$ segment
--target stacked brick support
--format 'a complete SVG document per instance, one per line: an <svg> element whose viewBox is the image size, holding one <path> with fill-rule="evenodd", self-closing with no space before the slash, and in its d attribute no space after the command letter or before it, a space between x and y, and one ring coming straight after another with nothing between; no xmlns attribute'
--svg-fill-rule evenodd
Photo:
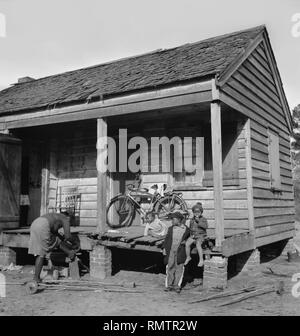
<svg viewBox="0 0 300 336"><path fill-rule="evenodd" d="M12 263L16 264L16 252L10 248L8 247L0 246L0 265L5 266L7 266L11 264Z"/></svg>
<svg viewBox="0 0 300 336"><path fill-rule="evenodd" d="M246 273L250 275L257 275L260 271L260 253L258 249L253 250L245 252L238 255L237 256L237 262L236 266L237 268L237 272L242 273Z"/></svg>
<svg viewBox="0 0 300 336"><path fill-rule="evenodd" d="M90 253L90 276L94 278L103 279L107 278L107 277L111 276L112 270L112 261L111 250L108 248L104 246L100 245L96 245Z"/></svg>
<svg viewBox="0 0 300 336"><path fill-rule="evenodd" d="M224 257L219 256L215 256L211 258L204 261L203 285L204 288L223 288L223 289L227 287L228 271L228 259Z"/></svg>

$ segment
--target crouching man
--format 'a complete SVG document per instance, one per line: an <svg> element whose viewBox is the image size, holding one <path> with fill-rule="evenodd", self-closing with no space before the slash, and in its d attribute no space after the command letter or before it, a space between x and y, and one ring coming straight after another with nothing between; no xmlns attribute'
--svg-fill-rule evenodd
<svg viewBox="0 0 300 336"><path fill-rule="evenodd" d="M36 257L35 262L35 268L34 279L37 283L41 281L40 276L44 263L44 259L50 251L57 247L67 254L67 255L72 261L75 257L75 252L67 247L57 235L60 228L63 228L65 240L71 240L70 225L71 225L72 217L67 214L69 213L49 213L35 219L32 223L30 229L30 233L29 248L28 253L33 255Z"/></svg>

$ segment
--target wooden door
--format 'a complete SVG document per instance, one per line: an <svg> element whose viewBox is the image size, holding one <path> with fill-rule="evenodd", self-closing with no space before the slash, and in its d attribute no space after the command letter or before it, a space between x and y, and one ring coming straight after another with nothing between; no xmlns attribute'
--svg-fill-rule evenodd
<svg viewBox="0 0 300 336"><path fill-rule="evenodd" d="M0 231L4 228L14 228L19 226L20 198L21 167L21 140L9 135L0 134Z"/></svg>

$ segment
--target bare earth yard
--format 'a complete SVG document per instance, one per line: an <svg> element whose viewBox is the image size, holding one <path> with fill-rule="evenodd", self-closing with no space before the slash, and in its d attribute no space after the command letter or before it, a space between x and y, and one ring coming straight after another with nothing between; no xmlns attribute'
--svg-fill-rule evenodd
<svg viewBox="0 0 300 336"><path fill-rule="evenodd" d="M260 287L277 283L278 281L283 280L285 285L285 290L282 296L272 293L253 298L226 307L216 307L229 299L225 298L194 304L187 303L212 293L203 291L201 286L195 286L189 285L179 294L171 292L167 293L163 291L164 283L164 275L138 272L121 271L106 281L110 283L129 283L134 281L137 285L136 289L143 293L128 293L77 291L68 291L56 289L48 289L33 295L26 294L24 286L18 285L7 285L7 298L0 298L0 316L19 315L85 315L108 316L131 315L135 316L156 315L181 315L188 316L211 315L300 315L300 297L295 299L290 290L295 284L292 280L292 275L300 272L300 261L288 262L286 257L281 256L268 263L261 264L261 271L269 271L268 267L271 267L273 272L286 275L281 277L262 273L259 277L239 276L232 278L229 282L228 290L253 285ZM21 282L32 278L32 266L25 266L21 272L11 271L5 272L7 283L14 282Z"/></svg>

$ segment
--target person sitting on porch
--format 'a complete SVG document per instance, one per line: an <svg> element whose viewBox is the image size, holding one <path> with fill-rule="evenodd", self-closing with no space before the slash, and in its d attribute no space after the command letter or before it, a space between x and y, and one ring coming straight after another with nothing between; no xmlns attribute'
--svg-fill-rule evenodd
<svg viewBox="0 0 300 336"><path fill-rule="evenodd" d="M189 226L190 230L190 236L186 242L186 253L187 257L185 263L186 266L191 259L191 245L195 243L199 256L199 261L198 266L201 267L203 266L203 255L202 244L206 236L206 231L208 227L207 220L206 218L202 216L203 211L202 202L197 202L192 208L193 216L190 220Z"/></svg>
<svg viewBox="0 0 300 336"><path fill-rule="evenodd" d="M186 240L190 234L189 229L184 223L185 216L181 212L177 211L169 215L172 219L172 226L169 227L166 237L164 241L163 246L164 261L166 265L166 286L165 291L169 291L174 290L179 294L181 290L181 285L184 273L184 262L186 258L185 246L184 245Z"/></svg>
<svg viewBox="0 0 300 336"><path fill-rule="evenodd" d="M147 235L151 236L155 238L162 238L166 235L167 231L167 227L166 224L159 219L156 213L152 212L148 212L145 218L146 224L144 232L144 236L148 236Z"/></svg>
<svg viewBox="0 0 300 336"><path fill-rule="evenodd" d="M71 260L75 258L75 252L67 247L57 235L59 229L63 228L65 240L73 240L70 231L70 227L73 217L67 213L49 213L39 217L34 220L31 225L30 230L29 248L28 253L33 255L36 257L35 262L35 268L34 279L37 283L41 281L40 276L43 266L44 262L44 258L49 255L52 250L57 247L67 254L67 255Z"/></svg>

